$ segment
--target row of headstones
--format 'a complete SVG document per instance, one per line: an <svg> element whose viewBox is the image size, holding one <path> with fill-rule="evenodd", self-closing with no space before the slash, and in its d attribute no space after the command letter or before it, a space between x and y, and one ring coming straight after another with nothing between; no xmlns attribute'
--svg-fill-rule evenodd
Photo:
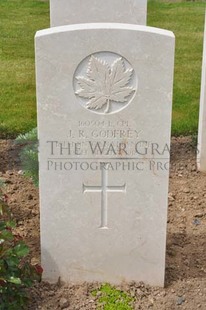
<svg viewBox="0 0 206 310"><path fill-rule="evenodd" d="M169 156L166 146L170 146L175 39L172 32L146 26L147 0L51 0L51 28L36 33L36 72L37 88L40 174L41 242L42 264L44 268L44 278L52 282L60 277L65 281L103 281L118 283L124 280L143 281L152 285L164 286L168 188L169 174L168 168Z"/></svg>

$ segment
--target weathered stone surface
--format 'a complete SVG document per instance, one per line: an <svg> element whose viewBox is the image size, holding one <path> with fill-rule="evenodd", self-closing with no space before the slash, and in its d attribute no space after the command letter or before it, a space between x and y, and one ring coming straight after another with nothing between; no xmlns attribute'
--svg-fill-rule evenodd
<svg viewBox="0 0 206 310"><path fill-rule="evenodd" d="M167 209L167 202L169 173L168 169L171 119L174 54L174 35L168 31L142 26L119 24L88 24L59 27L38 32L36 36L36 59L39 137L40 141L40 190L41 212L41 244L42 262L45 280L56 281L60 275L63 281L108 281L112 283L119 283L123 280L143 281L153 285L164 285Z"/></svg>
<svg viewBox="0 0 206 310"><path fill-rule="evenodd" d="M84 23L109 22L118 23L124 23L146 25L147 13L147 0L50 0L50 8L51 26L53 27L71 24Z"/></svg>
<svg viewBox="0 0 206 310"><path fill-rule="evenodd" d="M200 105L199 120L198 141L198 146L197 161L198 169L203 172L206 172L206 23L205 21L204 40L203 56L202 71L201 88ZM206 21L206 16L205 19Z"/></svg>

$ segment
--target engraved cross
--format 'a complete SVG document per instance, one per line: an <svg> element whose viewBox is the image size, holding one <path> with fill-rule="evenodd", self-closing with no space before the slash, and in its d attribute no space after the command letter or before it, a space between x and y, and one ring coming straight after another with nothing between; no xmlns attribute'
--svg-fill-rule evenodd
<svg viewBox="0 0 206 310"><path fill-rule="evenodd" d="M104 164L101 170L101 186L85 186L87 185L83 184L83 192L86 193L88 192L101 193L101 223L100 228L103 229L108 229L108 200L107 193L110 192L120 192L125 193L126 191L126 184L125 184L121 186L109 186L108 183L108 171L103 167L107 166Z"/></svg>

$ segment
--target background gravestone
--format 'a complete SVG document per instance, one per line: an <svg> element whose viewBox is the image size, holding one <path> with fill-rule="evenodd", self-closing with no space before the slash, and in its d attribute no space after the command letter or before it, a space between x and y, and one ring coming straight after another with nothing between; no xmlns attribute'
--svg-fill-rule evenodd
<svg viewBox="0 0 206 310"><path fill-rule="evenodd" d="M153 285L164 285L168 185L169 173L168 169L171 121L174 54L174 36L171 32L150 27L120 24L88 24L67 26L40 31L36 34L36 58L38 117L38 126L40 145L40 194L41 216L41 252L45 280L56 281L60 275L63 281L98 281L119 283L123 280L143 281Z"/></svg>
<svg viewBox="0 0 206 310"><path fill-rule="evenodd" d="M122 23L139 24L146 25L147 13L147 0L50 0L50 8L51 26L54 27L64 25L80 23L112 22L117 23Z"/></svg>
<svg viewBox="0 0 206 310"><path fill-rule="evenodd" d="M201 171L206 172L206 22L205 20L204 39L203 55L202 70L201 88L200 105L199 120L198 141L198 152L197 159L198 169ZM206 16L205 19L206 21Z"/></svg>

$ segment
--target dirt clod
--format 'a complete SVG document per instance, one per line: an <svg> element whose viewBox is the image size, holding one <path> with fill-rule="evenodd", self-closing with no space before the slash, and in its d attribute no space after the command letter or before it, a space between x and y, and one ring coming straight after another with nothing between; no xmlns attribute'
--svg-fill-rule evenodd
<svg viewBox="0 0 206 310"><path fill-rule="evenodd" d="M59 302L59 307L60 305L61 309L64 309L68 307L69 305L69 301L65 298L61 298Z"/></svg>

